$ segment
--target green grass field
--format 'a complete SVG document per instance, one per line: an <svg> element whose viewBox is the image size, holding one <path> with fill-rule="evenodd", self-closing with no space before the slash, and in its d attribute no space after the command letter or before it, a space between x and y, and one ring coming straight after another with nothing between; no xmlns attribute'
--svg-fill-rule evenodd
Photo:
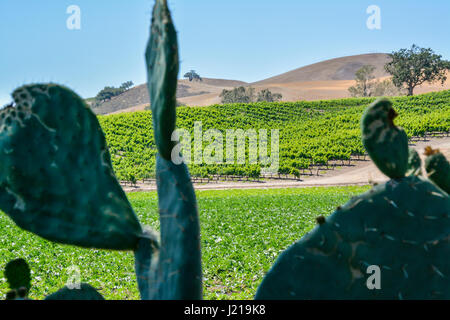
<svg viewBox="0 0 450 320"><path fill-rule="evenodd" d="M329 214L339 205L344 203L352 197L369 189L369 187L319 187L315 188L250 190L197 191L201 225L202 249L205 299L252 299L263 276L271 266L279 253L314 227L316 216ZM118 252L83 249L51 243L18 228L5 214L0 213L0 265L2 269L9 260L21 257L27 260L32 270L33 284L30 297L40 299L64 286L73 272L68 272L71 266L76 266L80 269L81 280L99 288L106 299L140 299L135 279L133 254L129 252ZM157 210L157 197L155 192L127 194L141 222L159 229ZM6 280L1 272L0 295L5 296L7 289Z"/></svg>

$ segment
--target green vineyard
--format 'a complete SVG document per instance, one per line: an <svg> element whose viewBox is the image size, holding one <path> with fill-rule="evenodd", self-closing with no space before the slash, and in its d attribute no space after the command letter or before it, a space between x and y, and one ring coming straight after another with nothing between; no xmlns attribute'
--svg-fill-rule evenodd
<svg viewBox="0 0 450 320"><path fill-rule="evenodd" d="M214 105L206 107L178 107L177 112L177 127L184 129L193 135L195 122L201 122L203 132L212 129L224 133L232 129L253 130L257 132L264 129L268 132L267 144L270 157L271 130L279 129L279 173L298 176L301 170L320 164L325 165L331 160L348 160L353 155L365 155L360 136L360 119L365 108L376 99L372 98L350 98L346 99L306 102L291 102ZM132 181L153 178L155 174L156 150L153 137L152 116L150 110L141 112L125 113L98 117L106 136L116 174L119 180ZM393 98L394 107L399 115L395 123L404 128L409 137L422 136L428 132L448 132L450 128L450 90L408 97ZM259 177L266 164L249 162L249 139L246 143L244 163L226 164L226 143L223 141L223 163L199 164L189 163L189 169L193 176L227 175L253 177ZM205 141L199 146L204 151L212 141ZM194 158L195 142L191 141L192 158Z"/></svg>

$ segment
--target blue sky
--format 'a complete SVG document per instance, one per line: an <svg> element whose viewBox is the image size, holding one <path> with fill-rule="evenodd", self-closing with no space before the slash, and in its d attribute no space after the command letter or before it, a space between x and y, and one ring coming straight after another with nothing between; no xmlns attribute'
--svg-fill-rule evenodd
<svg viewBox="0 0 450 320"><path fill-rule="evenodd" d="M423 47L430 47L446 59L450 59L450 43L447 38L450 27L450 0L348 0L344 1L326 0L305 1L301 0L169 0L179 37L181 64L181 74L194 68L202 77L233 79L253 82L322 60L348 55L378 52L390 52L416 44ZM33 82L56 82L68 86L85 98L93 96L106 85L119 86L123 81L132 80L136 85L147 81L143 56L149 32L150 17L153 0L38 0L0 0L0 106L9 102L12 90L20 85ZM381 30L369 30L366 26L367 15L366 10L369 5L377 5L381 11ZM70 15L65 12L69 5L78 5L81 10L81 30L68 30L65 24Z"/></svg>

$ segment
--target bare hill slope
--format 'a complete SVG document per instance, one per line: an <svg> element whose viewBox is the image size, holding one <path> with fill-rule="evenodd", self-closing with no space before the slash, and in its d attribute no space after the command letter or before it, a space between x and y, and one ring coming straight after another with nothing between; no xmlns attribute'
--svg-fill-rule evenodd
<svg viewBox="0 0 450 320"><path fill-rule="evenodd" d="M219 96L223 89L228 89L240 86L247 86L246 82L231 80L204 78L202 82L194 81L190 82L187 80L179 80L177 91L177 99L183 103L187 103L182 99L194 96L201 96L204 101L206 96L210 96L213 97L211 104L220 102ZM119 112L125 109L133 108L132 109L142 110L149 105L149 96L146 84L142 84L132 88L124 93L111 99L111 100L94 109L97 114L107 114ZM215 100L216 96L218 101Z"/></svg>
<svg viewBox="0 0 450 320"><path fill-rule="evenodd" d="M384 71L384 66L389 60L389 55L382 53L375 53L373 54L366 54L343 57L324 61L299 68L252 84L253 85L276 84L283 84L292 82L317 81L353 80L355 76L356 71L363 66L369 64L375 66L375 77L381 77L389 75Z"/></svg>
<svg viewBox="0 0 450 320"><path fill-rule="evenodd" d="M177 101L190 106L204 106L221 103L220 94L224 88L228 90L240 86L252 86L258 91L267 88L276 93L281 93L284 101L334 99L351 97L347 89L355 84L354 77L357 70L364 65L369 64L375 66L375 76L380 79L384 79L388 76L384 70L384 66L389 60L389 55L381 53L375 53L350 56L328 60L310 65L260 81L249 84L243 81L204 78L202 82L183 80L178 81ZM144 110L149 104L149 98L146 85L142 84L131 89L125 93L112 99L93 110L98 114L106 114ZM417 94L450 89L450 77L442 87L439 83L431 84L426 83L416 88L415 93Z"/></svg>

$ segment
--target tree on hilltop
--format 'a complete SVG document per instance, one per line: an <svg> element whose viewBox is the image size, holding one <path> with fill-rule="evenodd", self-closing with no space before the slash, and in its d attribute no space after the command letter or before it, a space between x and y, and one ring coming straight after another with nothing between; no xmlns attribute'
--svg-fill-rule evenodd
<svg viewBox="0 0 450 320"><path fill-rule="evenodd" d="M223 104L236 103L249 103L254 101L254 93L255 89L250 87L246 88L246 87L241 86L230 90L223 89L222 93L220 95Z"/></svg>
<svg viewBox="0 0 450 320"><path fill-rule="evenodd" d="M201 77L197 74L195 70L192 70L188 72L184 75L184 78L188 78L190 82L194 80L201 81L203 81Z"/></svg>
<svg viewBox="0 0 450 320"><path fill-rule="evenodd" d="M220 95L223 104L236 103L242 103L261 102L265 101L266 102L272 102L279 101L282 97L282 95L278 93L273 93L268 89L264 89L258 92L255 97L255 88L249 87L245 87L241 86L233 89L229 90L224 89Z"/></svg>
<svg viewBox="0 0 450 320"><path fill-rule="evenodd" d="M398 96L404 94L403 90L396 87L391 79L386 79L382 81L376 79L374 73L375 67L371 65L365 65L356 71L355 76L356 85L349 88L348 90L352 97L391 96Z"/></svg>
<svg viewBox="0 0 450 320"><path fill-rule="evenodd" d="M257 102L264 102L262 101L269 102L274 102L278 101L282 99L282 94L278 93L273 93L268 89L264 89L259 92L258 93L257 98Z"/></svg>
<svg viewBox="0 0 450 320"><path fill-rule="evenodd" d="M120 86L120 90L121 89L124 91L126 91L130 89L134 84L132 81L127 81L121 84L123 85Z"/></svg>
<svg viewBox="0 0 450 320"><path fill-rule="evenodd" d="M434 51L430 48L421 48L414 44L410 49L401 49L389 55L393 60L385 65L385 70L393 76L392 79L393 83L399 88L407 88L407 96L412 96L416 86L423 84L425 82L441 82L442 86L447 79L446 71L450 69L450 61L442 60L442 56L434 53Z"/></svg>
<svg viewBox="0 0 450 320"><path fill-rule="evenodd" d="M374 86L375 84L373 80L375 79L374 72L376 68L372 65L365 65L356 71L355 76L356 85L351 87L348 89L350 93L353 97L370 97L373 93Z"/></svg>
<svg viewBox="0 0 450 320"><path fill-rule="evenodd" d="M106 86L97 94L96 99L97 101L102 102L110 100L113 97L119 94L120 89L114 87L108 86Z"/></svg>
<svg viewBox="0 0 450 320"><path fill-rule="evenodd" d="M121 94L129 90L134 84L132 81L127 81L123 83L122 83L120 87L118 88L110 86L107 86L99 92L95 98L97 107L100 103L107 101L108 101L112 98Z"/></svg>

